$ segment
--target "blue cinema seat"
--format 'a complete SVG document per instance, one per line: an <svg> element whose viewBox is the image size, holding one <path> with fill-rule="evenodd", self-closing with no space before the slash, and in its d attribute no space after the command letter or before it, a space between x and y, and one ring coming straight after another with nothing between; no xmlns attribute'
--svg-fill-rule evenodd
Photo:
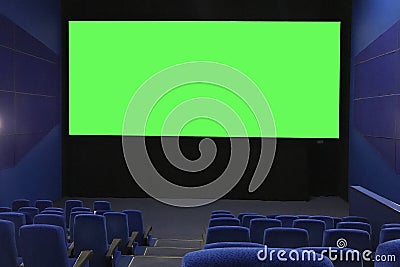
<svg viewBox="0 0 400 267"><path fill-rule="evenodd" d="M126 214L121 212L108 212L104 214L106 221L107 236L110 246L113 239L120 239L121 241L118 247L122 254L126 255L130 255L134 254L134 250L135 246L134 242L136 237L138 233L136 232L131 233L131 236L130 236L128 224L128 218Z"/></svg>
<svg viewBox="0 0 400 267"><path fill-rule="evenodd" d="M246 227L238 226L215 226L217 227L212 227L208 228L206 238L206 244L214 243L219 242L250 242L249 231L250 230Z"/></svg>
<svg viewBox="0 0 400 267"><path fill-rule="evenodd" d="M240 222L239 219L235 218L214 218L216 219L211 219L210 218L208 227L221 226L240 226Z"/></svg>
<svg viewBox="0 0 400 267"><path fill-rule="evenodd" d="M39 212L41 212L46 208L53 207L53 201L51 200L47 200L41 199L43 200L36 200L35 203L35 207L39 209Z"/></svg>
<svg viewBox="0 0 400 267"><path fill-rule="evenodd" d="M249 230L250 228L250 241L254 243L256 243L263 244L264 238L264 233L265 229L276 227L282 227L282 221L275 219L261 218L251 219Z"/></svg>
<svg viewBox="0 0 400 267"><path fill-rule="evenodd" d="M15 227L13 222L5 220L0 220L0 242L1 246L0 253L0 266L5 267L17 267L22 263L22 259L18 257L16 241L15 232Z"/></svg>
<svg viewBox="0 0 400 267"><path fill-rule="evenodd" d="M294 248L305 247L309 246L309 239L307 230L296 228L291 228L284 227L280 228L269 228L264 231L264 244L272 248Z"/></svg>
<svg viewBox="0 0 400 267"><path fill-rule="evenodd" d="M275 219L277 219L281 221L282 223L282 227L292 227L293 225L293 221L297 219L299 219L299 217L298 216L288 215L278 215L280 216L276 216Z"/></svg>
<svg viewBox="0 0 400 267"><path fill-rule="evenodd" d="M299 228L307 230L309 238L309 246L315 247L322 246L323 239L323 235L326 227L324 221L312 219L298 219L293 222L293 227L295 228Z"/></svg>

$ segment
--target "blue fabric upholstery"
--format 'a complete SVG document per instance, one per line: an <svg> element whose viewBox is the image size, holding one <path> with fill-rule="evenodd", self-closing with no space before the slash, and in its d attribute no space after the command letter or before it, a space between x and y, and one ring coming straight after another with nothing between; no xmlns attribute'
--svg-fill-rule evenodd
<svg viewBox="0 0 400 267"><path fill-rule="evenodd" d="M345 247L356 249L361 252L365 250L371 250L371 243L370 236L368 232L362 230L352 229L329 229L324 232L323 246L330 247L338 247L338 240L346 239L347 246Z"/></svg>
<svg viewBox="0 0 400 267"><path fill-rule="evenodd" d="M381 229L390 228L400 228L400 223L386 223L388 224L383 224L381 227Z"/></svg>
<svg viewBox="0 0 400 267"><path fill-rule="evenodd" d="M51 200L36 200L35 203L35 207L39 209L39 212L42 212L45 208L52 207L53 207L53 201Z"/></svg>
<svg viewBox="0 0 400 267"><path fill-rule="evenodd" d="M93 206L93 211L102 210L106 210L110 211L112 210L111 206L111 202L103 200L96 200L98 201L94 201Z"/></svg>
<svg viewBox="0 0 400 267"><path fill-rule="evenodd" d="M26 220L26 224L31 224L33 223L33 219L38 213L39 215L39 209L35 207L21 207L18 211L18 212L25 214Z"/></svg>
<svg viewBox="0 0 400 267"><path fill-rule="evenodd" d="M1 246L0 253L0 266L9 267L18 267L17 248L15 236L15 227L13 223L9 221L5 220L0 220L0 242Z"/></svg>
<svg viewBox="0 0 400 267"><path fill-rule="evenodd" d="M330 259L335 267L363 267L362 255L361 254L358 250L356 250L348 248L326 247L308 247L306 248L302 248L300 249L308 251L312 253L314 252L318 254L322 254L328 257L332 257ZM328 256L330 255L329 252L333 256Z"/></svg>
<svg viewBox="0 0 400 267"><path fill-rule="evenodd" d="M227 213L220 214L222 213L218 213L216 214L212 214L210 215L210 219L223 218L234 218L236 217L232 214L225 214Z"/></svg>
<svg viewBox="0 0 400 267"><path fill-rule="evenodd" d="M83 207L83 202L80 200L66 200L65 203L65 207L64 209L66 221L66 227L69 228L69 224L70 222L69 218L70 218L71 209L74 207Z"/></svg>
<svg viewBox="0 0 400 267"><path fill-rule="evenodd" d="M334 221L334 225L333 229L335 229L336 228L338 223L341 222L342 222L342 218L336 217L332 217Z"/></svg>
<svg viewBox="0 0 400 267"><path fill-rule="evenodd" d="M10 212L13 210L11 208L7 207L0 207L0 212Z"/></svg>
<svg viewBox="0 0 400 267"><path fill-rule="evenodd" d="M75 217L74 234L74 243L75 245L73 254L76 258L81 251L88 250L93 250L93 256L90 262L90 267L108 267L108 263L105 257L108 249L108 245L106 229L106 225L104 216L97 215L91 214L80 214Z"/></svg>
<svg viewBox="0 0 400 267"><path fill-rule="evenodd" d="M46 209L39 214L53 214L62 216L66 216L65 215L63 211L51 210L46 210Z"/></svg>
<svg viewBox="0 0 400 267"><path fill-rule="evenodd" d="M237 217L240 221L241 223L242 221L243 216L248 215L257 215L257 213L249 212L245 212L247 213L239 213Z"/></svg>
<svg viewBox="0 0 400 267"><path fill-rule="evenodd" d="M359 222L370 223L368 219L364 217L358 216L345 216L347 217L343 217L342 220L344 222Z"/></svg>
<svg viewBox="0 0 400 267"><path fill-rule="evenodd" d="M278 215L280 216L276 216L275 219L277 219L281 221L282 223L282 227L292 227L293 225L293 221L297 219L299 219L299 217L290 215Z"/></svg>
<svg viewBox="0 0 400 267"><path fill-rule="evenodd" d="M214 227L210 227L207 231L206 244L220 242L250 242L249 234L249 230L247 227L235 226L218 226Z"/></svg>
<svg viewBox="0 0 400 267"><path fill-rule="evenodd" d="M281 221L276 219L258 218L255 219L252 219L250 223L250 241L256 243L263 244L264 240L264 233L265 229L271 228L274 227L281 227L282 225Z"/></svg>
<svg viewBox="0 0 400 267"><path fill-rule="evenodd" d="M227 214L232 214L230 211L226 210L214 210L210 213L213 214L222 214L220 213Z"/></svg>
<svg viewBox="0 0 400 267"><path fill-rule="evenodd" d="M289 256L290 253L296 257L295 253L288 250L282 249L285 254L280 258L284 257L288 261L283 261L279 259L276 252L272 253L272 249L268 249L266 253L260 248L219 248L215 249L209 249L192 252L185 255L182 260L182 267L258 267L329 267L333 267L332 263L328 258L318 255L317 260L312 259L309 261L300 259L298 260L292 260ZM259 260L257 255L263 256L265 253L265 260ZM301 251L296 249L298 255L301 255ZM322 260L318 260L319 256Z"/></svg>
<svg viewBox="0 0 400 267"><path fill-rule="evenodd" d="M0 213L0 218L1 220L5 220L13 222L15 227L15 237L17 245L17 250L19 257L20 255L20 238L19 231L20 227L26 224L26 219L24 214L16 212L3 212L5 213Z"/></svg>
<svg viewBox="0 0 400 267"><path fill-rule="evenodd" d="M128 218L129 235L133 232L138 232L138 235L136 239L138 243L138 245L143 246L151 245L150 243L152 243L151 239L152 239L151 235L148 236L148 241L149 243L146 243L146 241L144 238L144 234L145 229L143 219L142 212L139 210L124 210L123 213L127 214Z"/></svg>
<svg viewBox="0 0 400 267"><path fill-rule="evenodd" d="M293 227L295 228L299 228L307 230L309 238L309 245L312 246L322 246L323 239L323 235L326 227L324 221L312 219L298 219L293 222Z"/></svg>
<svg viewBox="0 0 400 267"><path fill-rule="evenodd" d="M106 221L107 236L108 242L110 245L113 239L121 239L122 241L119 246L119 250L126 255L133 255L133 250L127 247L129 240L129 236L128 219L126 214L121 212L108 212L104 214Z"/></svg>
<svg viewBox="0 0 400 267"><path fill-rule="evenodd" d="M240 222L239 219L235 218L216 218L214 219L210 219L208 227L221 226L240 226Z"/></svg>
<svg viewBox="0 0 400 267"><path fill-rule="evenodd" d="M367 231L371 236L371 225L367 223L359 222L341 222L337 224L337 229L357 229Z"/></svg>
<svg viewBox="0 0 400 267"><path fill-rule="evenodd" d="M216 243L206 244L204 247L204 249L225 248L228 247L259 247L263 248L265 245L257 243L247 242L218 242Z"/></svg>
<svg viewBox="0 0 400 267"><path fill-rule="evenodd" d="M26 199L17 199L12 202L12 211L16 212L17 210L18 212L19 208L24 207L29 207L30 205L30 201Z"/></svg>
<svg viewBox="0 0 400 267"><path fill-rule="evenodd" d="M394 227L392 228L387 228L381 229L380 234L379 243L381 243L386 242L391 240L400 239L400 228L396 228Z"/></svg>
<svg viewBox="0 0 400 267"><path fill-rule="evenodd" d="M69 225L70 225L69 229L70 237L70 241L73 242L74 240L74 230L75 222L75 218L77 215L86 214L93 214L93 213L85 211L79 211L75 212L72 212L70 215L69 221L70 221Z"/></svg>
<svg viewBox="0 0 400 267"><path fill-rule="evenodd" d="M242 217L242 223L241 225L245 227L250 227L250 221L253 219L266 218L266 216L260 215L246 215Z"/></svg>
<svg viewBox="0 0 400 267"><path fill-rule="evenodd" d="M379 262L375 261L375 267L400 267L400 241L398 238L397 240L393 240L389 241L379 244L376 250L375 257L378 255L381 257L385 255L386 257L389 255L394 255L396 260L395 262L391 261L387 261L385 262L381 261Z"/></svg>
<svg viewBox="0 0 400 267"><path fill-rule="evenodd" d="M71 209L71 213L74 212L78 211L82 211L91 212L91 209L87 207L74 207Z"/></svg>
<svg viewBox="0 0 400 267"><path fill-rule="evenodd" d="M308 219L310 216L311 215L295 215L300 219Z"/></svg>
<svg viewBox="0 0 400 267"><path fill-rule="evenodd" d="M264 231L264 244L272 248L294 248L305 247L309 246L309 239L307 230L296 228L287 228L284 227L280 228L269 228Z"/></svg>
<svg viewBox="0 0 400 267"><path fill-rule="evenodd" d="M49 207L44 209L45 210L54 210L62 212L64 212L64 209L63 208L55 207Z"/></svg>
<svg viewBox="0 0 400 267"><path fill-rule="evenodd" d="M33 224L31 225L22 226L20 230L21 240L21 253L25 267L69 267L70 265L67 254L67 249L65 245L65 234L63 228L58 226Z"/></svg>
<svg viewBox="0 0 400 267"><path fill-rule="evenodd" d="M39 214L35 216L33 222L35 224L45 224L58 226L62 228L63 228L64 232L65 239L67 242L66 224L65 217L60 215L50 214Z"/></svg>
<svg viewBox="0 0 400 267"><path fill-rule="evenodd" d="M319 215L321 216L310 216L309 219L313 219L320 220L325 222L325 226L327 230L330 229L334 229L335 227L335 223L333 217L329 216L323 216Z"/></svg>
<svg viewBox="0 0 400 267"><path fill-rule="evenodd" d="M272 219L276 219L277 216L280 216L280 214L270 214L266 215L266 217Z"/></svg>

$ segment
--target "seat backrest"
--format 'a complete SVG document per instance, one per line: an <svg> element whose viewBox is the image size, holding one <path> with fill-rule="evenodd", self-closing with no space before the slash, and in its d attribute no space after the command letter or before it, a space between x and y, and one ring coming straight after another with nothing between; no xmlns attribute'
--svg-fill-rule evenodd
<svg viewBox="0 0 400 267"><path fill-rule="evenodd" d="M129 241L129 234L128 219L126 214L121 212L106 212L104 215L106 222L106 226L108 243L111 244L112 240L115 239L121 239L122 241L119 246L120 251L121 251L125 254L129 252L128 250L127 252L127 245Z"/></svg>
<svg viewBox="0 0 400 267"><path fill-rule="evenodd" d="M57 211L64 212L64 209L63 208L55 207L48 207L43 210L52 210L55 211L53 210Z"/></svg>
<svg viewBox="0 0 400 267"><path fill-rule="evenodd" d="M370 223L368 219L366 217L356 216L345 216L347 217L343 217L342 220L344 222L359 222Z"/></svg>
<svg viewBox="0 0 400 267"><path fill-rule="evenodd" d="M270 214L266 215L267 218L272 219L276 219L276 217L282 215L280 214Z"/></svg>
<svg viewBox="0 0 400 267"><path fill-rule="evenodd" d="M0 253L0 266L13 266L13 267L18 265L17 260L17 248L15 236L15 228L14 224L10 221L4 220L0 220L0 242L1 246Z"/></svg>
<svg viewBox="0 0 400 267"><path fill-rule="evenodd" d="M264 233L265 229L276 227L282 227L282 222L279 220L275 219L259 218L255 218L250 221L250 228L249 226L250 232L250 241L256 243L263 244L264 238Z"/></svg>
<svg viewBox="0 0 400 267"><path fill-rule="evenodd" d="M93 214L93 213L85 211L78 211L76 212L72 212L70 215L69 221L70 221L69 225L70 225L69 229L70 235L70 240L73 241L74 241L74 233L75 219L77 215L86 214Z"/></svg>
<svg viewBox="0 0 400 267"><path fill-rule="evenodd" d="M249 230L247 227L237 226L214 226L216 227L212 227L208 228L207 232L206 241L207 244L211 243L222 242L250 242L249 234Z"/></svg>
<svg viewBox="0 0 400 267"><path fill-rule="evenodd" d="M274 249L255 247L248 248L240 247L228 248L212 249L208 249L191 252L185 255L182 260L182 267L207 267L211 266L216 267L230 267L235 266L258 267L309 267L333 267L332 262L326 257L322 257L321 255L317 254L315 259L311 258L310 260L299 257L298 261L294 257L290 258L289 253L295 254L291 250L285 249L281 249L284 253L285 257L281 254L277 255L278 253L271 251ZM282 262L282 258L288 259ZM300 249L297 254L301 255Z"/></svg>
<svg viewBox="0 0 400 267"><path fill-rule="evenodd" d="M334 221L334 225L333 229L335 229L336 228L338 223L341 222L342 222L342 218L336 217L332 217Z"/></svg>
<svg viewBox="0 0 400 267"><path fill-rule="evenodd" d="M257 213L251 212L247 212L243 213L239 213L237 217L240 221L241 223L242 221L243 216L248 215L257 215Z"/></svg>
<svg viewBox="0 0 400 267"><path fill-rule="evenodd" d="M281 228L269 228L264 231L264 244L272 248L294 248L305 247L309 246L309 239L307 230L302 229L298 228L291 228L283 227Z"/></svg>
<svg viewBox="0 0 400 267"><path fill-rule="evenodd" d="M36 200L35 203L35 207L39 209L39 212L43 211L45 208L52 207L53 205L53 201L51 200Z"/></svg>
<svg viewBox="0 0 400 267"><path fill-rule="evenodd" d="M69 221L71 210L74 207L83 207L83 202L80 200L66 200L65 202L65 206L64 210L66 219L66 227L69 228Z"/></svg>
<svg viewBox="0 0 400 267"><path fill-rule="evenodd" d="M291 215L279 215L281 216L276 216L275 219L277 219L281 221L282 223L282 227L292 227L293 225L293 221L297 219L299 219L299 217Z"/></svg>
<svg viewBox="0 0 400 267"><path fill-rule="evenodd" d="M13 210L11 208L7 207L0 207L0 212L10 212Z"/></svg>
<svg viewBox="0 0 400 267"><path fill-rule="evenodd" d="M0 213L0 219L10 221L14 223L15 231L15 237L17 245L17 250L19 257L20 255L20 238L19 231L20 227L26 224L26 219L24 214L23 213L15 212L3 212L5 213Z"/></svg>
<svg viewBox="0 0 400 267"><path fill-rule="evenodd" d="M221 226L240 226L240 222L239 219L235 218L214 218L216 219L211 219L210 218L208 227Z"/></svg>
<svg viewBox="0 0 400 267"><path fill-rule="evenodd" d="M227 213L220 214L216 213L218 214L212 214L210 215L210 219L223 218L234 218L236 217L232 214L225 214Z"/></svg>
<svg viewBox="0 0 400 267"><path fill-rule="evenodd" d="M261 218L266 218L265 216L261 215L246 215L242 217L242 223L241 225L245 227L250 227L250 222L252 219Z"/></svg>
<svg viewBox="0 0 400 267"><path fill-rule="evenodd" d="M19 208L24 207L29 207L30 205L30 201L26 199L17 199L12 202L12 211L16 212L17 210L18 212Z"/></svg>
<svg viewBox="0 0 400 267"><path fill-rule="evenodd" d="M128 217L129 236L132 232L138 232L138 235L137 240L139 244L143 244L144 240L143 241L144 229L144 225L143 221L142 212L139 210L123 210L122 212L126 214Z"/></svg>
<svg viewBox="0 0 400 267"><path fill-rule="evenodd" d="M390 228L400 228L400 223L386 223L388 224L383 224L381 227L381 229Z"/></svg>
<svg viewBox="0 0 400 267"><path fill-rule="evenodd" d="M386 260L389 256L395 258L395 262L391 261L385 261L375 262L375 267L398 267L399 265L400 253L400 239L395 239L397 240L393 240L382 243L378 245L375 255L379 255L380 257L381 258L386 257Z"/></svg>
<svg viewBox="0 0 400 267"><path fill-rule="evenodd" d="M102 210L106 210L110 211L112 210L111 206L111 202L103 200L96 200L98 201L94 201L93 206L93 211Z"/></svg>
<svg viewBox="0 0 400 267"><path fill-rule="evenodd" d="M26 224L31 224L33 223L33 219L38 213L39 215L39 209L35 207L22 207L17 211L25 214L26 218Z"/></svg>
<svg viewBox="0 0 400 267"><path fill-rule="evenodd" d="M365 250L371 250L371 243L370 234L366 231L355 229L329 229L324 231L324 235L323 242L323 246L330 247L343 247L344 244L346 247L356 249L361 252Z"/></svg>
<svg viewBox="0 0 400 267"><path fill-rule="evenodd" d="M43 210L40 214L53 214L63 216L65 216L64 212L55 210L45 210L47 209Z"/></svg>
<svg viewBox="0 0 400 267"><path fill-rule="evenodd" d="M33 222L35 224L43 224L59 226L59 227L63 228L64 232L65 240L67 240L66 226L65 217L60 215L52 214L39 214L34 217Z"/></svg>
<svg viewBox="0 0 400 267"><path fill-rule="evenodd" d="M87 207L74 207L71 209L71 213L73 212L80 211L84 211L91 212L91 209Z"/></svg>
<svg viewBox="0 0 400 267"><path fill-rule="evenodd" d="M225 214L232 214L230 211L226 210L214 210L210 213L213 214L222 214L220 213Z"/></svg>
<svg viewBox="0 0 400 267"><path fill-rule="evenodd" d="M20 230L21 242L21 255L25 266L30 267L39 267L50 266L65 267L69 266L68 261L67 251L65 243L65 234L62 227L52 225L36 224L22 226Z"/></svg>
<svg viewBox="0 0 400 267"><path fill-rule="evenodd" d="M78 257L79 253L85 250L93 250L93 256L90 262L90 267L107 267L106 254L108 249L108 245L106 229L106 225L104 216L97 215L91 214L80 214L75 217L74 234L74 257Z"/></svg>
<svg viewBox="0 0 400 267"><path fill-rule="evenodd" d="M335 225L333 217L329 216L323 216L319 215L321 216L310 216L309 219L313 219L320 220L325 222L326 229L332 229L336 228L333 226Z"/></svg>
<svg viewBox="0 0 400 267"><path fill-rule="evenodd" d="M371 225L367 223L359 222L341 222L337 224L337 229L357 229L367 231L371 236Z"/></svg>
<svg viewBox="0 0 400 267"><path fill-rule="evenodd" d="M307 230L309 237L309 245L312 246L322 246L323 239L323 235L326 227L324 221L312 219L298 219L293 222L293 227L295 228L299 228Z"/></svg>
<svg viewBox="0 0 400 267"><path fill-rule="evenodd" d="M224 248L231 247L259 247L263 248L265 245L257 243L247 242L217 242L215 243L205 244L204 249Z"/></svg>
<svg viewBox="0 0 400 267"><path fill-rule="evenodd" d="M397 239L400 239L400 227L398 228L392 227L394 228L385 228L381 229L380 233L379 242L380 243L381 243Z"/></svg>

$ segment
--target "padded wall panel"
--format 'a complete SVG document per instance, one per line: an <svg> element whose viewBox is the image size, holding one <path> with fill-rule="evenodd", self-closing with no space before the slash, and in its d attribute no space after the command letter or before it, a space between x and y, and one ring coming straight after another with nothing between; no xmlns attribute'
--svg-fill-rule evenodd
<svg viewBox="0 0 400 267"><path fill-rule="evenodd" d="M15 94L11 92L4 92L0 91L0 135L10 134L14 134L15 129L15 125L14 120L15 122L14 103L14 98Z"/></svg>
<svg viewBox="0 0 400 267"><path fill-rule="evenodd" d="M26 92L32 94L37 94L44 95L55 96L58 84L58 69L57 65L51 62L21 53L17 53L15 56L15 90L18 92Z"/></svg>
<svg viewBox="0 0 400 267"><path fill-rule="evenodd" d="M0 90L11 91L13 91L13 51L10 49L0 46ZM1 27L0 30L1 32Z"/></svg>
<svg viewBox="0 0 400 267"><path fill-rule="evenodd" d="M395 92L396 86L398 83L399 78L398 74L399 64L399 52L395 52L397 53L392 53L372 59L366 62L359 64L355 66L355 98L368 97L389 94Z"/></svg>
<svg viewBox="0 0 400 267"><path fill-rule="evenodd" d="M14 154L15 136L13 135L0 135L0 170L10 168L14 166Z"/></svg>
<svg viewBox="0 0 400 267"><path fill-rule="evenodd" d="M356 57L355 62L358 63L373 58L377 56L382 55L394 50L398 49L399 47L398 33L400 32L400 22L398 22L395 24L385 32L381 35L365 49L359 53Z"/></svg>
<svg viewBox="0 0 400 267"><path fill-rule="evenodd" d="M33 95L21 94L16 94L16 133L19 134L47 132L53 127L55 126L56 120L56 97L46 97Z"/></svg>
<svg viewBox="0 0 400 267"><path fill-rule="evenodd" d="M360 132L364 135L378 137L394 138L396 129L396 120L395 113L393 112L396 108L397 102L397 96L389 96L387 97L379 97L362 99L354 101L354 114L355 118L356 126Z"/></svg>
<svg viewBox="0 0 400 267"><path fill-rule="evenodd" d="M43 133L29 134L19 134L15 136L15 162L18 162L38 143L46 134L44 131Z"/></svg>
<svg viewBox="0 0 400 267"><path fill-rule="evenodd" d="M13 24L7 19L4 16L0 15L0 45L8 47L12 47L13 43Z"/></svg>
<svg viewBox="0 0 400 267"><path fill-rule="evenodd" d="M16 49L25 53L54 62L56 59L56 54L42 43L38 40L16 25L14 31L15 49Z"/></svg>
<svg viewBox="0 0 400 267"><path fill-rule="evenodd" d="M385 162L389 164L390 168L394 169L396 165L396 142L394 139L380 138L370 137L366 137L366 138L370 144L371 143L382 157L384 158Z"/></svg>

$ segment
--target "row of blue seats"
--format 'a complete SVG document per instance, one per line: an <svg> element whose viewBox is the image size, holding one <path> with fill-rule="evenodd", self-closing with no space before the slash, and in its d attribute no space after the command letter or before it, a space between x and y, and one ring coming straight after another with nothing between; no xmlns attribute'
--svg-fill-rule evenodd
<svg viewBox="0 0 400 267"><path fill-rule="evenodd" d="M141 211L135 210L126 210L122 212L113 212L104 208L111 209L111 204L107 204L107 201L99 202L106 205L100 206L101 210L95 210L96 215L88 208L83 207L81 200L67 200L65 203L65 209L50 206L46 207L38 214L32 217L32 225L26 225L26 218L32 215L19 212L0 212L0 223L4 229L10 230L10 222L13 227L13 234L14 242L8 242L10 245L15 244L15 248L10 247L8 251L4 250L4 255L0 256L0 266L16 266L15 261L19 264L23 259L25 266L59 266L56 264L51 265L50 262L58 262L55 256L48 259L48 265L44 265L47 258L42 258L36 254L36 263L40 257L40 264L34 265L25 265L26 261L30 262L30 256L34 251L27 246L29 242L25 240L22 233L25 232L37 231L43 234L46 229L50 232L62 232L63 236L64 250L68 251L67 255L76 257L87 248L93 252L89 253L84 251L84 255L93 255L92 262L98 262L99 257L105 258L101 245L105 239L108 248L113 248L113 252L111 258L115 258L122 253L127 255L132 254L138 251L144 251L143 246L154 244L154 241L150 235L151 227L144 229L142 215ZM34 210L39 208L22 206L17 210ZM103 266L96 263L91 263L90 266ZM70 220L66 220L68 210L70 214ZM66 226L68 221L70 221L69 230ZM104 239L96 240L100 235ZM105 261L111 264L109 257ZM68 239L68 232L71 233ZM105 216L97 215L101 213ZM93 224L89 223L93 219ZM8 226L4 223L8 221ZM11 239L11 234L8 235ZM15 257L17 254L19 258Z"/></svg>

